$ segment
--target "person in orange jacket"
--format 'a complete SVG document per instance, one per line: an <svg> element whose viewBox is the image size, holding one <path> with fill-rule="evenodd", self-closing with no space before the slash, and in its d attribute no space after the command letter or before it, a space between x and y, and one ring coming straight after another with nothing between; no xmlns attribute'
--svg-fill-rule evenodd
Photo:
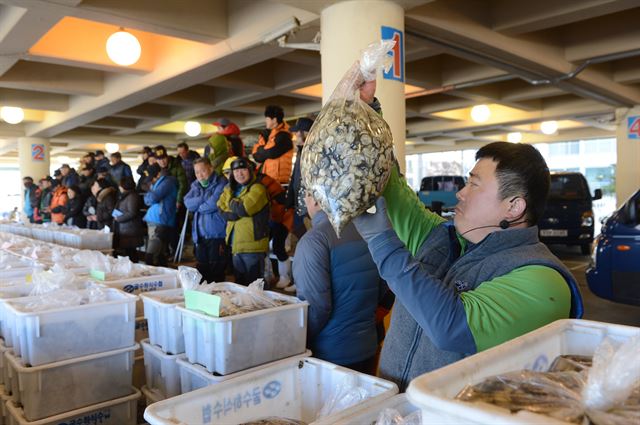
<svg viewBox="0 0 640 425"><path fill-rule="evenodd" d="M67 191L66 187L60 184L55 189L52 197L50 206L51 214L51 221L59 224L63 224L66 210L66 205L68 201Z"/></svg>
<svg viewBox="0 0 640 425"><path fill-rule="evenodd" d="M284 111L280 106L270 105L265 108L265 123L267 131L260 135L258 141L254 146L252 152L254 160L259 164L259 171L271 177L283 185L288 185L290 179L292 168L292 160L294 152L292 138L286 122L284 122Z"/></svg>

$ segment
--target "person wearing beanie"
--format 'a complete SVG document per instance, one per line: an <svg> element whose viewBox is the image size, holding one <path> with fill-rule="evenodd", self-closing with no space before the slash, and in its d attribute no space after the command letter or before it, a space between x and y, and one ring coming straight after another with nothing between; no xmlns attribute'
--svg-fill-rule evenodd
<svg viewBox="0 0 640 425"><path fill-rule="evenodd" d="M257 182L250 161L245 158L237 158L231 165L231 171L229 182L225 188L217 204L222 216L226 219L226 243L232 246L232 259L237 284L247 285L259 278L264 278L264 268L266 255L268 251L269 231L268 223L269 217L269 201L267 192L265 187Z"/></svg>
<svg viewBox="0 0 640 425"><path fill-rule="evenodd" d="M245 157L244 145L240 136L240 130L237 125L226 118L223 118L218 121L213 123L219 130L215 133L225 136L229 145L229 155L234 156L241 157Z"/></svg>

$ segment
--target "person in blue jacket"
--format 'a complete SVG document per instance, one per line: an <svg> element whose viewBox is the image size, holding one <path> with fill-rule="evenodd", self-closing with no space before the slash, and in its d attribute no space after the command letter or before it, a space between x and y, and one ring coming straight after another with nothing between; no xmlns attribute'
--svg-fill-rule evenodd
<svg viewBox="0 0 640 425"><path fill-rule="evenodd" d="M227 261L225 240L226 230L226 220L221 216L217 203L227 183L225 178L215 173L208 157L197 158L193 163L194 173L196 180L192 182L189 192L184 196L184 203L188 211L193 213L192 235L195 247L195 254L197 262L197 268L206 282L220 282L225 280L225 272Z"/></svg>
<svg viewBox="0 0 640 425"><path fill-rule="evenodd" d="M296 285L298 298L309 302L308 319L308 345L315 357L341 365L364 373L375 374L375 359L378 343L378 333L376 327L376 314L379 302L386 294L387 286L381 279L367 246L352 224L346 226L339 239L330 223L326 214L310 194L306 194L304 201L312 221L312 228L304 234L297 245L293 267L293 277Z"/></svg>
<svg viewBox="0 0 640 425"><path fill-rule="evenodd" d="M147 169L147 171L152 183L149 191L145 194L144 199L145 204L149 207L144 218L148 226L148 244L145 259L146 264L158 266L166 266L167 262L166 253L171 235L175 230L176 220L176 203L178 188L178 184L175 178L162 171L156 163Z"/></svg>

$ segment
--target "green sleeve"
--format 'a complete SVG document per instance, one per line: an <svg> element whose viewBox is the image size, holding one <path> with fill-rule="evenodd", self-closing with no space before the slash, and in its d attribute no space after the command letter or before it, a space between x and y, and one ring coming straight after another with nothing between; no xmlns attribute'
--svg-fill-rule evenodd
<svg viewBox="0 0 640 425"><path fill-rule="evenodd" d="M398 236L412 254L415 255L425 239L433 229L446 220L425 208L425 206L419 199L417 195L400 175L395 165L383 194L386 200L388 213L393 227Z"/></svg>
<svg viewBox="0 0 640 425"><path fill-rule="evenodd" d="M241 197L241 201L248 216L253 216L262 210L269 202L268 195L264 186L258 183L254 183L249 187L248 191L245 195Z"/></svg>
<svg viewBox="0 0 640 425"><path fill-rule="evenodd" d="M461 293L461 297L467 317L467 322L475 341L478 352L487 349L543 326L556 320L568 318L571 306L571 296L569 287L566 281L558 271L546 266L533 265L518 268L507 274L482 283L475 290Z"/></svg>

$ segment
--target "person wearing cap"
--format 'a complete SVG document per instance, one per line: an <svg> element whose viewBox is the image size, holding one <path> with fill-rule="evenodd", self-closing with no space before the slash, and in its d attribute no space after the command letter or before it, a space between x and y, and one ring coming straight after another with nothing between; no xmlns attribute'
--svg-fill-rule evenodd
<svg viewBox="0 0 640 425"><path fill-rule="evenodd" d="M76 226L80 228L86 228L86 218L82 212L84 203L81 197L81 192L78 186L73 185L67 188L67 194L68 200L64 210L64 224L71 226Z"/></svg>
<svg viewBox="0 0 640 425"><path fill-rule="evenodd" d="M60 224L64 224L64 219L66 207L66 204L68 200L67 191L67 187L60 183L55 188L52 195L50 207L51 215L51 221Z"/></svg>
<svg viewBox="0 0 640 425"><path fill-rule="evenodd" d="M154 155L150 147L145 146L140 153L142 158L142 163L138 167L136 171L139 176L138 182L135 190L139 193L146 192L145 179L145 172L150 164L150 157Z"/></svg>
<svg viewBox="0 0 640 425"><path fill-rule="evenodd" d="M209 159L205 157L194 160L194 170L197 180L192 183L190 190L184 197L185 206L193 215L192 236L195 247L196 267L206 282L221 282L225 280L225 271L227 264L225 237L226 222L220 213L217 203L227 183L227 179L215 173Z"/></svg>
<svg viewBox="0 0 640 425"><path fill-rule="evenodd" d="M306 232L306 228L304 224L304 217L306 214L306 206L304 200L304 192L301 186L301 158L302 150L308 134L314 121L309 118L301 118L289 129L295 136L296 153L294 165L290 183L287 189L286 200L286 207L294 210L294 222L292 231L299 239Z"/></svg>
<svg viewBox="0 0 640 425"><path fill-rule="evenodd" d="M256 182L250 162L245 158L239 158L232 162L229 183L225 188L217 204L223 217L227 220L226 231L226 243L232 247L232 260L237 284L247 285L259 278L263 278L266 255L268 251L269 231L268 223L269 217L269 201L267 192L264 186Z"/></svg>
<svg viewBox="0 0 640 425"><path fill-rule="evenodd" d="M252 152L254 160L260 164L260 171L265 174L273 178L280 183L285 185L289 183L292 167L292 161L294 150L291 135L287 124L284 120L284 112L281 106L274 105L269 105L264 109L265 123L268 135L260 133L258 141L254 146Z"/></svg>
<svg viewBox="0 0 640 425"><path fill-rule="evenodd" d="M32 177L27 176L23 178L23 184L24 188L23 199L24 206L23 207L23 211L28 218L31 223L35 222L34 221L34 210L37 209L39 200L37 192L37 187L34 183Z"/></svg>
<svg viewBox="0 0 640 425"><path fill-rule="evenodd" d="M218 121L213 123L218 129L216 133L225 136L229 145L229 156L243 157L245 156L244 145L240 136L240 130L237 125L226 118L222 118Z"/></svg>
<svg viewBox="0 0 640 425"><path fill-rule="evenodd" d="M51 213L50 206L53 193L52 187L53 183L51 176L47 176L40 180L40 190L41 190L39 207L37 212L34 212L34 220L38 223L45 223L51 221Z"/></svg>
<svg viewBox="0 0 640 425"><path fill-rule="evenodd" d="M147 172L151 182L151 186L148 191L144 196L144 203L149 207L144 217L144 221L146 221L148 226L148 244L145 259L146 264L157 266L166 266L167 262L166 253L172 234L176 233L175 229L176 223L176 208L178 192L178 182L174 176L170 174L168 169L162 169L159 164L155 164L148 167Z"/></svg>
<svg viewBox="0 0 640 425"><path fill-rule="evenodd" d="M117 183L114 182L110 172L110 169L108 165L107 166L103 165L101 165L97 167L96 172L96 180L105 180L109 185L115 189L117 188Z"/></svg>
<svg viewBox="0 0 640 425"><path fill-rule="evenodd" d="M105 156L103 151L101 150L96 150L94 156L94 167L97 169L103 166L107 168L109 168L109 161Z"/></svg>
<svg viewBox="0 0 640 425"><path fill-rule="evenodd" d="M68 188L72 186L77 186L79 183L79 177L75 169L71 168L68 164L63 164L60 169L62 177L61 181L62 185Z"/></svg>
<svg viewBox="0 0 640 425"><path fill-rule="evenodd" d="M110 174L113 181L117 183L120 182L123 177L133 177L132 171L129 165L122 161L122 157L120 152L116 152L111 154L111 163L109 169Z"/></svg>
<svg viewBox="0 0 640 425"><path fill-rule="evenodd" d="M116 254L122 254L128 257L134 263L138 263L138 253L137 248L144 244L145 227L142 218L141 210L143 206L143 202L140 196L135 190L135 183L132 177L122 177L119 183L120 196L112 213L114 234L113 239L113 244Z"/></svg>
<svg viewBox="0 0 640 425"><path fill-rule="evenodd" d="M177 199L176 204L182 204L184 195L185 195L189 188L186 175L180 161L176 158L167 154L166 148L162 145L158 145L155 149L155 155L157 162L161 169L165 169L168 170L169 174L175 178L178 185Z"/></svg>
<svg viewBox="0 0 640 425"><path fill-rule="evenodd" d="M62 175L60 169L56 169L55 171L54 169L54 174L52 182L52 189L54 189L61 184L62 180Z"/></svg>
<svg viewBox="0 0 640 425"><path fill-rule="evenodd" d="M191 185L196 179L194 168L194 161L201 157L196 151L191 150L186 142L182 142L177 145L177 149L178 157L186 175L188 184Z"/></svg>

